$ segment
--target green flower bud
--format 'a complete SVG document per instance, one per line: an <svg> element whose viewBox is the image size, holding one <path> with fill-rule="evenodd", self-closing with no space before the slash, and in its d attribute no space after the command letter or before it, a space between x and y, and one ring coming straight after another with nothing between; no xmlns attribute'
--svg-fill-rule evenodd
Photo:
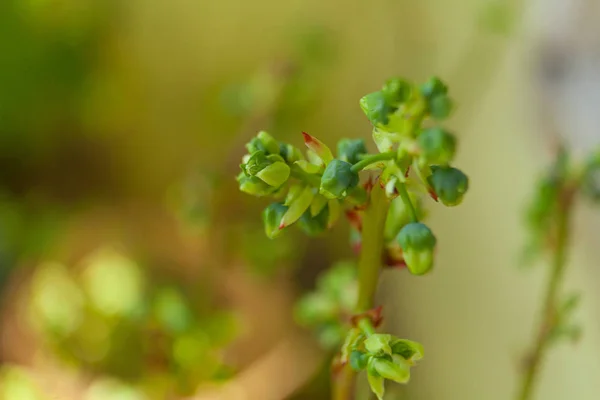
<svg viewBox="0 0 600 400"><path fill-rule="evenodd" d="M353 171L350 163L341 160L335 159L327 165L327 166L321 179L320 192L321 194L330 199L341 199L346 197L348 190L357 186L359 181L358 173Z"/></svg>
<svg viewBox="0 0 600 400"><path fill-rule="evenodd" d="M436 238L428 227L424 224L417 222L412 222L403 227L398 235L397 240L402 249L404 259L410 272L415 275L422 275L428 272L433 267L433 253L436 243Z"/></svg>
<svg viewBox="0 0 600 400"><path fill-rule="evenodd" d="M260 179L254 176L248 176L242 173L237 177L239 184L239 188L242 192L259 197L266 196L274 193L277 188L271 186L266 183Z"/></svg>
<svg viewBox="0 0 600 400"><path fill-rule="evenodd" d="M349 358L349 362L352 369L356 371L360 371L365 369L367 366L369 355L360 351L356 350L353 350L350 354Z"/></svg>
<svg viewBox="0 0 600 400"><path fill-rule="evenodd" d="M428 177L428 181L440 201L447 206L455 206L461 203L469 185L468 177L461 170L451 167L431 166L432 175Z"/></svg>
<svg viewBox="0 0 600 400"><path fill-rule="evenodd" d="M429 101L429 110L430 114L434 119L439 120L443 120L449 117L453 109L454 104L452 100L448 96L444 95L440 95L433 98Z"/></svg>
<svg viewBox="0 0 600 400"><path fill-rule="evenodd" d="M419 343L412 341L404 339L393 339L391 346L393 355L398 355L408 361L413 362L421 360L424 354L423 346Z"/></svg>
<svg viewBox="0 0 600 400"><path fill-rule="evenodd" d="M261 151L267 154L279 154L279 145L275 139L265 131L260 131L246 146L249 153L252 154L258 151Z"/></svg>
<svg viewBox="0 0 600 400"><path fill-rule="evenodd" d="M262 151L256 151L241 167L247 176L256 177L272 187L277 188L284 184L288 179L290 175L290 168L279 155L267 155Z"/></svg>
<svg viewBox="0 0 600 400"><path fill-rule="evenodd" d="M364 342L365 347L368 352L373 355L385 355L383 354L392 355L392 350L390 344L392 340L392 336L388 334L380 334L376 333L369 336Z"/></svg>
<svg viewBox="0 0 600 400"><path fill-rule="evenodd" d="M280 235L282 231L279 227L282 219L285 214L288 210L288 207L283 204L279 203L271 203L263 212L263 221L265 232L268 237L272 239Z"/></svg>
<svg viewBox="0 0 600 400"><path fill-rule="evenodd" d="M387 80L383 87L382 92L387 100L388 104L396 105L407 101L411 95L412 89L412 85L408 82L402 79L398 78L394 78Z"/></svg>
<svg viewBox="0 0 600 400"><path fill-rule="evenodd" d="M401 357L397 357L390 360L384 357L373 357L372 362L373 369L382 377L398 383L407 383L410 379L410 366L408 362Z"/></svg>
<svg viewBox="0 0 600 400"><path fill-rule="evenodd" d="M292 164L297 161L303 160L303 156L300 150L294 146L290 144L284 143L280 143L279 148L279 155L284 159L287 164Z"/></svg>
<svg viewBox="0 0 600 400"><path fill-rule="evenodd" d="M421 92L427 101L430 115L435 119L440 120L447 118L452 110L453 103L447 94L448 90L447 86L437 77L433 77L427 82L421 86Z"/></svg>
<svg viewBox="0 0 600 400"><path fill-rule="evenodd" d="M393 113L396 110L388 104L386 97L382 92L378 91L378 92L371 93L365 96L360 99L360 106L363 111L371 123L375 125L381 124L386 126L389 121L389 114Z"/></svg>
<svg viewBox="0 0 600 400"><path fill-rule="evenodd" d="M325 207L318 215L312 217L310 210L307 210L299 219L297 224L299 228L309 236L313 237L321 234L328 229L329 207Z"/></svg>
<svg viewBox="0 0 600 400"><path fill-rule="evenodd" d="M354 164L360 161L360 155L367 154L367 150L363 139L343 139L338 142L337 152L340 159L351 164Z"/></svg>
<svg viewBox="0 0 600 400"><path fill-rule="evenodd" d="M436 77L432 77L425 83L421 87L421 92L425 98L431 99L440 95L446 95L448 91L448 87L440 79Z"/></svg>
<svg viewBox="0 0 600 400"><path fill-rule="evenodd" d="M390 207L386 219L384 235L387 241L390 241L394 239L405 225L411 222L411 214L401 197L397 197L390 202ZM421 204L419 197L413 192L409 192L409 196L417 214L417 218L420 220L425 216L425 212Z"/></svg>
<svg viewBox="0 0 600 400"><path fill-rule="evenodd" d="M446 165L451 162L454 156L456 148L456 138L450 133L441 128L434 127L436 128L428 128L423 130L418 137L418 143L421 150L423 159L430 165Z"/></svg>

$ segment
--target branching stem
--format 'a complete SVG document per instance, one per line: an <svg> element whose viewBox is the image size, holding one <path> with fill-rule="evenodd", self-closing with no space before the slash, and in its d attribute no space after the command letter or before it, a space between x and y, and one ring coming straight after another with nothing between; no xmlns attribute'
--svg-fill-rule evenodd
<svg viewBox="0 0 600 400"><path fill-rule="evenodd" d="M389 204L384 190L376 183L371 192L370 201L364 215L362 236L363 240L358 267L358 281L359 287L358 300L355 310L357 314L365 312L373 308L374 296L377 288L382 262L382 254L384 243L384 230ZM353 398L355 378L355 373L347 363L340 371L334 372L332 400L349 400ZM374 333L372 326L360 321L358 325L367 333Z"/></svg>
<svg viewBox="0 0 600 400"><path fill-rule="evenodd" d="M532 400L534 387L540 370L543 359L550 343L551 334L557 323L557 305L559 292L566 266L567 250L569 243L569 228L573 205L573 199L574 191L569 188L563 188L559 198L555 229L555 240L553 251L552 271L547 285L541 320L536 336L534 346L527 359L527 364L517 400Z"/></svg>

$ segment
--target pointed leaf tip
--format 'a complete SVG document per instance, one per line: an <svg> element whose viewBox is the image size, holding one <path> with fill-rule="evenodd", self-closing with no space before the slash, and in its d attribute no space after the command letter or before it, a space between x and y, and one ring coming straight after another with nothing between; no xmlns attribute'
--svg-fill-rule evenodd
<svg viewBox="0 0 600 400"><path fill-rule="evenodd" d="M333 155L331 151L328 146L327 146L322 142L313 136L305 132L301 132L304 138L305 145L317 155L326 165L333 160Z"/></svg>

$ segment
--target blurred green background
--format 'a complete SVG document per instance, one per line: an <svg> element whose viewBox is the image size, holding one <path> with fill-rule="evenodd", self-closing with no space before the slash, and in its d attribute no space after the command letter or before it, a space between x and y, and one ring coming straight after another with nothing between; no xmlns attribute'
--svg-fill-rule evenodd
<svg viewBox="0 0 600 400"><path fill-rule="evenodd" d="M451 125L461 140L457 164L471 175L471 190L463 206L450 211L434 207L431 220L440 244L436 274L418 280L398 271L386 271L380 291L389 331L422 342L428 351L407 388L391 387L389 399L491 400L512 398L521 357L530 341L544 276L543 269L518 270L518 258L525 236L521 221L522 209L538 171L545 165L549 144L537 131L535 96L531 96L528 56L532 48L521 1L430 0L316 1L64 0L1 0L0 5L0 279L2 299L0 399L155 399L210 398L236 399L327 398L325 357L307 333L295 326L290 312L296 297L313 286L316 275L337 260L352 257L344 226L316 241L292 235L273 242L263 237L259 213L263 202L238 193L235 178L244 143L261 128L298 145L304 130L333 145L341 137L370 137L370 125L357 106L359 97L378 88L385 78L401 75L420 82L435 74L448 82L459 106ZM584 288L584 303L578 313L586 332L577 346L561 345L548 357L539 389L539 399L597 399L600 387L600 343L599 306L593 278L594 232L589 210L581 210L569 286Z"/></svg>

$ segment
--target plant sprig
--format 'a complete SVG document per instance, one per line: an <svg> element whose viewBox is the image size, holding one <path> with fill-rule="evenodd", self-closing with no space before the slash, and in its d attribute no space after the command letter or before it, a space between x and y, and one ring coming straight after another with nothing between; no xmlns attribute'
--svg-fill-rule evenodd
<svg viewBox="0 0 600 400"><path fill-rule="evenodd" d="M300 321L317 328L324 346L340 349L334 360L333 398L340 400L352 397L355 371L366 370L371 389L379 399L383 399L385 379L407 384L411 367L424 356L423 347L419 343L375 331L381 324L381 307L375 308L373 302L382 266L406 267L414 275L424 275L432 269L437 240L431 229L421 221L425 215L422 200L423 193L449 207L460 204L468 188L468 178L462 171L451 166L456 150L456 137L438 124L450 115L453 104L446 85L436 77L421 85L414 85L402 79L395 78L387 81L381 90L364 96L360 101L361 108L374 127L372 136L379 153L370 154L363 139L343 139L338 143L336 154L325 144L313 136L303 132L304 143L308 149L304 154L292 144L279 142L263 130L247 144L248 154L243 158L238 181L242 191L255 196L275 199L263 212L265 231L270 238L276 238L294 225L310 235L318 235L331 228L344 213L351 223L354 248L360 251L357 272L349 275L348 268L335 267L319 280L318 290L301 300L298 313Z"/></svg>
<svg viewBox="0 0 600 400"><path fill-rule="evenodd" d="M554 162L538 182L532 201L527 211L526 220L531 238L526 254L529 260L534 256L546 255L550 262L550 271L544 295L541 317L532 346L527 355L521 383L516 397L520 400L529 400L533 398L535 386L544 357L553 344L565 339L576 340L581 336L581 327L572 323L572 314L579 302L579 294L562 295L561 291L567 267L568 252L571 241L571 219L578 198L583 197L596 203L600 202L600 153L593 154L581 166L572 160L565 149L561 147Z"/></svg>

